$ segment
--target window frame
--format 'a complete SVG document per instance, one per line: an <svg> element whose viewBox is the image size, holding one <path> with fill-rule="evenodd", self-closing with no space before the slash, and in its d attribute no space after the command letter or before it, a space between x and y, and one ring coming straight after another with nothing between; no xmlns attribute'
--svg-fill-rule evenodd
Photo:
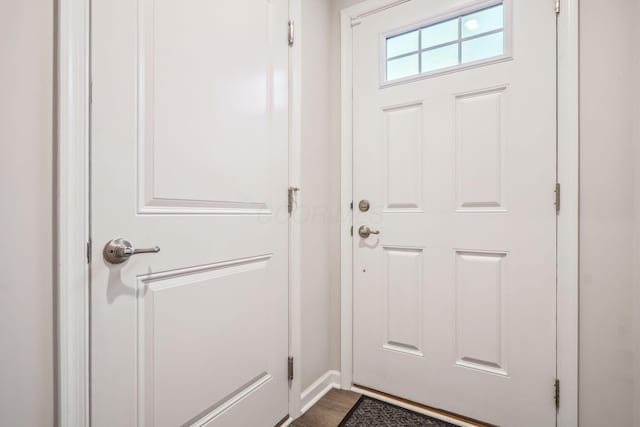
<svg viewBox="0 0 640 427"><path fill-rule="evenodd" d="M453 9L418 22L380 34L379 63L379 84L381 88L452 73L464 70L511 60L513 59L512 20L512 0L486 0L474 2L464 7ZM405 34L410 32L458 18L496 6L502 4L504 17L502 30L495 30L468 37L459 36L457 40L413 52L411 54L417 54L420 58L422 53L440 47L460 43L459 54L461 56L462 42L501 32L504 38L504 50L502 55L494 56L488 58L462 63L439 69L420 73L397 79L387 80L387 56L386 45L387 39ZM391 56L391 59L401 58L410 54Z"/></svg>

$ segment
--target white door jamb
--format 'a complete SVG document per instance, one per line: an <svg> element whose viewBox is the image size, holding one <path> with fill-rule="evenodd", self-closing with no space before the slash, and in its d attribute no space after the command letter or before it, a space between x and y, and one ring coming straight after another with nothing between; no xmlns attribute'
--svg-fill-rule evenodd
<svg viewBox="0 0 640 427"><path fill-rule="evenodd" d="M294 419L301 415L301 395L302 391L301 372L300 368L302 359L301 348L301 257L301 213L299 208L305 192L302 190L294 193L293 204L293 209L289 218L289 355L294 358L293 371L293 378L289 385L289 416ZM301 189L301 52L301 34L302 0L289 0L290 19L294 26L294 42L289 51L289 186Z"/></svg>
<svg viewBox="0 0 640 427"><path fill-rule="evenodd" d="M579 50L579 0L561 0L557 29L557 67L558 136L557 147L558 181L561 185L561 203L557 226L557 374L561 386L561 397L557 420L558 427L577 427L579 423L579 386L578 368L579 358L579 199Z"/></svg>

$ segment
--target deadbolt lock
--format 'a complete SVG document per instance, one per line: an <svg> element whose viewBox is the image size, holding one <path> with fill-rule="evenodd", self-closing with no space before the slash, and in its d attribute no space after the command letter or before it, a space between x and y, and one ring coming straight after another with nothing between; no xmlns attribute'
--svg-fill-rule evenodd
<svg viewBox="0 0 640 427"><path fill-rule="evenodd" d="M361 200L358 205L361 212L365 212L369 211L370 207L370 202L367 200Z"/></svg>

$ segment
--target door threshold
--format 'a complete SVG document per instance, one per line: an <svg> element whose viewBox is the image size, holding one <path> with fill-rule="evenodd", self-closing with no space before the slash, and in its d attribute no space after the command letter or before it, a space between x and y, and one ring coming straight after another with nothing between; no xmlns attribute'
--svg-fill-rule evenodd
<svg viewBox="0 0 640 427"><path fill-rule="evenodd" d="M351 390L369 397L383 401L397 406L403 408L463 427L496 427L493 425L475 420L443 410L434 408L415 402L393 395L363 386L355 384L351 388Z"/></svg>

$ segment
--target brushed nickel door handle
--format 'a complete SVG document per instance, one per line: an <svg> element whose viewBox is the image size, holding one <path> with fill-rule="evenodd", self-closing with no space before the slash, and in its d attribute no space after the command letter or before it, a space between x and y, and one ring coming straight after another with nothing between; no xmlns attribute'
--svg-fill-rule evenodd
<svg viewBox="0 0 640 427"><path fill-rule="evenodd" d="M125 262L133 255L148 253L156 253L160 252L160 247L156 246L151 248L144 248L140 249L134 248L128 240L121 238L110 240L107 244L106 244L103 251L103 255L106 261L112 264L119 264Z"/></svg>
<svg viewBox="0 0 640 427"><path fill-rule="evenodd" d="M368 227L363 225L359 228L358 232L361 238L367 238L371 236L369 235L379 235L381 231L377 230L373 230Z"/></svg>

